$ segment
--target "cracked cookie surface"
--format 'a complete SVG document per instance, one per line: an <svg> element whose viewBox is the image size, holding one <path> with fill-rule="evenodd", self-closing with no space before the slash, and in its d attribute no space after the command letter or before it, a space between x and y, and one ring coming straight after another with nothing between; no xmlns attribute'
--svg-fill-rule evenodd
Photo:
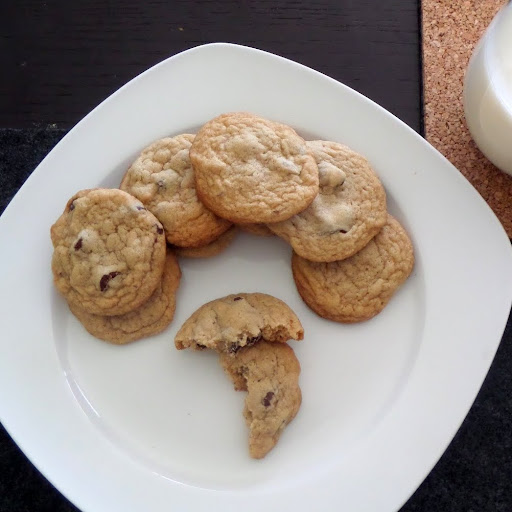
<svg viewBox="0 0 512 512"><path fill-rule="evenodd" d="M63 213L51 228L51 237L54 248L52 264L55 285L61 294L71 303L90 313L109 316L124 314L136 308L150 298L161 279L166 255L166 242L162 225L136 198L119 189L91 189L78 192L68 202Z"/></svg>
<svg viewBox="0 0 512 512"><path fill-rule="evenodd" d="M261 340L284 343L290 339L299 340L303 339L304 332L301 324L295 313L282 301L270 295L259 293L241 293L226 296L203 305L188 318L175 336L175 345L178 350L189 348L196 350L208 348L234 355L241 347L253 345Z"/></svg>
<svg viewBox="0 0 512 512"><path fill-rule="evenodd" d="M207 258L215 256L222 252L231 244L235 237L237 232L237 228L234 225L212 242L204 246L198 247L192 247L188 248L184 247L174 247L175 252L179 257L194 258Z"/></svg>
<svg viewBox="0 0 512 512"><path fill-rule="evenodd" d="M300 407L302 399L301 392L298 381L301 367L292 349L286 344L276 344L263 341L253 346L242 348L234 357L227 354L221 354L220 362L224 370L233 382L236 390L248 391L243 412L249 431L249 450L251 457L258 459L263 458L277 443L283 430L295 417Z"/></svg>
<svg viewBox="0 0 512 512"><path fill-rule="evenodd" d="M316 160L319 170L320 192L307 209L285 221L268 225L269 229L289 243L297 254L311 261L329 262L348 258L360 250L376 235L386 222L387 216L385 191L378 177L366 159L349 148L339 143L318 140L307 142L307 147Z"/></svg>
<svg viewBox="0 0 512 512"><path fill-rule="evenodd" d="M367 320L382 311L398 288L404 283L412 271L414 263L413 246L404 228L389 214L387 223L375 237L360 251L348 259L327 263L311 262L294 253L292 257L292 266L293 276L298 290L305 303L320 316L332 320L345 323L351 323Z"/></svg>
<svg viewBox="0 0 512 512"><path fill-rule="evenodd" d="M236 112L221 115L205 124L196 135L190 150L190 158L195 169L196 189L199 197L206 206L218 215L237 223L261 223L282 221L305 209L312 201L318 192L318 170L314 158L309 154L304 140L290 127L244 112Z"/></svg>
<svg viewBox="0 0 512 512"><path fill-rule="evenodd" d="M210 243L231 227L230 222L217 216L206 208L198 199L195 188L194 172L189 156L189 150L195 136L191 134L183 134L173 137L167 137L156 141L144 149L125 174L119 187L136 197L159 219L165 230L167 241L174 245L184 247L199 247Z"/></svg>
<svg viewBox="0 0 512 512"><path fill-rule="evenodd" d="M156 334L164 330L172 321L176 305L176 293L178 289L181 276L179 264L174 254L168 250L161 281L149 299L136 309L123 315L115 316L105 316L90 314L73 304L69 304L70 309L90 334L102 340L117 344L123 344Z"/></svg>

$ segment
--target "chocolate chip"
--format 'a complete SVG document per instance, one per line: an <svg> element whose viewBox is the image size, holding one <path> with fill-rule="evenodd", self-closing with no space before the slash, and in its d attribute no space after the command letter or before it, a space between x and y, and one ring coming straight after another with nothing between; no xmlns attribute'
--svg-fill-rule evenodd
<svg viewBox="0 0 512 512"><path fill-rule="evenodd" d="M72 201L69 206L69 211L75 210L73 209L75 208L74 201Z"/></svg>
<svg viewBox="0 0 512 512"><path fill-rule="evenodd" d="M75 251L76 251L82 248L82 238L79 238L77 242L75 243L74 247Z"/></svg>
<svg viewBox="0 0 512 512"><path fill-rule="evenodd" d="M157 229L157 233L159 234L163 234L164 232L163 228L161 226L157 225L156 224Z"/></svg>
<svg viewBox="0 0 512 512"><path fill-rule="evenodd" d="M269 391L262 400L262 403L265 407L269 407L271 405L271 401L274 396L274 392L270 391Z"/></svg>
<svg viewBox="0 0 512 512"><path fill-rule="evenodd" d="M244 299L243 298L239 296L236 297L232 300L236 301Z"/></svg>
<svg viewBox="0 0 512 512"><path fill-rule="evenodd" d="M339 233L345 234L349 231L342 229L341 229L340 228Z"/></svg>
<svg viewBox="0 0 512 512"><path fill-rule="evenodd" d="M200 350L206 349L207 348L206 345L201 344L197 343L196 342L196 347Z"/></svg>
<svg viewBox="0 0 512 512"><path fill-rule="evenodd" d="M260 333L260 335L250 338L248 338L246 342L246 346L251 346L253 345L262 339L262 335Z"/></svg>
<svg viewBox="0 0 512 512"><path fill-rule="evenodd" d="M114 271L107 274L103 275L100 281L100 289L103 293L108 287L109 281L114 278L118 275L120 274L120 272Z"/></svg>
<svg viewBox="0 0 512 512"><path fill-rule="evenodd" d="M141 206L137 205L136 208L136 209L140 211L142 210L146 210L147 209L143 206Z"/></svg>
<svg viewBox="0 0 512 512"><path fill-rule="evenodd" d="M236 343L232 343L229 345L228 352L233 354L237 353L240 349L241 348L239 344L235 342Z"/></svg>

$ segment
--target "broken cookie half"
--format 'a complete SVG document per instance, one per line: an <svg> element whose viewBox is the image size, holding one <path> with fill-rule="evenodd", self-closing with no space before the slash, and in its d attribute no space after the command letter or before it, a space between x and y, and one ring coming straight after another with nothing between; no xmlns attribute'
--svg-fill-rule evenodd
<svg viewBox="0 0 512 512"><path fill-rule="evenodd" d="M207 303L194 312L181 328L174 339L177 349L191 348L195 350L210 348L220 353L220 363L233 382L236 390L243 390L248 392L245 402L244 415L249 431L249 451L252 458L261 459L275 446L283 430L296 415L301 404L301 392L298 382L301 367L293 351L285 342L290 339L301 340L305 334L297 315L282 301L272 296L260 293L241 293L227 296Z"/></svg>
<svg viewBox="0 0 512 512"><path fill-rule="evenodd" d="M299 384L300 365L292 349L285 343L268 343L263 341L251 347L243 347L233 358L227 354L221 354L220 362L224 370L231 379L237 391L247 391L247 396L245 400L244 415L249 431L249 454L255 459L261 459L275 446L284 429L295 417L302 401L302 396Z"/></svg>
<svg viewBox="0 0 512 512"><path fill-rule="evenodd" d="M276 444L285 427L291 422L298 412L302 398L298 381L301 367L292 349L285 343L269 343L262 341L253 346L240 349L233 357L226 353L220 354L220 361L223 368L234 384L235 390L244 390L248 392L246 399L243 413L249 430L249 450L251 457L258 459L263 458Z"/></svg>
<svg viewBox="0 0 512 512"><path fill-rule="evenodd" d="M241 293L227 296L207 303L194 312L183 325L175 337L175 345L177 349L191 348L195 350L201 350L207 348L213 349L219 352L234 355L243 347L250 346L261 340L283 343L290 339L299 340L303 339L304 332L301 324L295 313L282 301L270 295L259 293Z"/></svg>

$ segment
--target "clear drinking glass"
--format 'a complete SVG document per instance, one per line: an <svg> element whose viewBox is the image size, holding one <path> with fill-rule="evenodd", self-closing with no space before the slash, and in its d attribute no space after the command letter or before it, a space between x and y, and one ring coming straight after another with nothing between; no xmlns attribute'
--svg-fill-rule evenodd
<svg viewBox="0 0 512 512"><path fill-rule="evenodd" d="M470 60L464 82L463 100L466 119L471 134L476 143L485 156L504 172L512 175L512 4L510 0L498 13L479 42Z"/></svg>

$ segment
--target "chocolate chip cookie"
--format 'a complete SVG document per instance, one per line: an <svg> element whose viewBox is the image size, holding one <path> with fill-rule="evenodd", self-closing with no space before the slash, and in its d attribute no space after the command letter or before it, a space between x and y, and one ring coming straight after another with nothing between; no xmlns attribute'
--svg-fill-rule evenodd
<svg viewBox="0 0 512 512"><path fill-rule="evenodd" d="M414 263L413 246L406 232L396 219L389 215L387 223L375 237L359 252L346 260L324 263L308 261L294 253L292 257L292 266L293 276L298 290L305 303L321 317L344 323L351 323L367 320L381 312L396 291L406 280L412 271Z"/></svg>
<svg viewBox="0 0 512 512"><path fill-rule="evenodd" d="M251 457L258 459L263 458L276 444L285 427L291 422L296 415L300 407L302 398L298 381L301 367L292 349L285 343L268 343L263 341L253 346L241 348L233 357L227 354L221 354L220 359L221 365L234 384L235 390L248 391L243 412L249 431L249 450Z"/></svg>
<svg viewBox="0 0 512 512"><path fill-rule="evenodd" d="M249 113L237 112L222 115L206 123L198 132L190 149L190 158L195 169L196 188L199 198L207 207L218 215L237 223L264 223L284 220L305 209L318 193L318 170L314 158L309 154L304 140L291 128L285 125L270 121Z"/></svg>
<svg viewBox="0 0 512 512"><path fill-rule="evenodd" d="M193 134L183 134L173 137L167 137L156 141L144 149L123 177L120 188L136 197L157 217L164 227L167 240L170 244L182 247L197 247L207 245L229 229L231 223L217 216L206 208L198 199L195 188L194 171L189 158L189 150L194 138Z"/></svg>
<svg viewBox="0 0 512 512"><path fill-rule="evenodd" d="M387 216L385 191L378 177L366 159L342 144L321 140L307 142L307 147L316 160L319 170L320 192L307 209L287 220L278 223L268 224L269 229L289 243L298 255L311 261L328 262L345 259L359 251L376 235L386 222Z"/></svg>
<svg viewBox="0 0 512 512"><path fill-rule="evenodd" d="M162 225L137 199L125 192L117 189L92 189L78 192L68 202L62 215L51 228L51 237L54 248L52 264L55 285L68 302L89 313L108 316L124 314L135 309L149 299L161 280L166 254L166 242Z"/></svg>
<svg viewBox="0 0 512 512"><path fill-rule="evenodd" d="M102 340L117 344L123 344L160 333L172 322L176 305L176 294L181 276L179 264L174 254L168 251L161 281L149 299L135 310L118 316L104 316L87 313L75 304L69 304L70 309L90 334Z"/></svg>
<svg viewBox="0 0 512 512"><path fill-rule="evenodd" d="M183 325L175 337L175 347L180 350L190 347L195 350L200 350L208 348L234 355L241 347L253 345L260 340L283 343L290 339L299 340L303 339L304 332L301 324L295 313L282 301L270 295L259 293L240 293L226 296L203 305L190 316Z"/></svg>

